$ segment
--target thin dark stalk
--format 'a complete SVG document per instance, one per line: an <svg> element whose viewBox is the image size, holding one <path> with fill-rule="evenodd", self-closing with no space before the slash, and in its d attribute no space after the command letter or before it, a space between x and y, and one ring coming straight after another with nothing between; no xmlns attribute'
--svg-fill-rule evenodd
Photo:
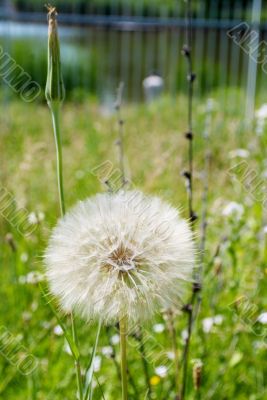
<svg viewBox="0 0 267 400"><path fill-rule="evenodd" d="M121 174L121 179L122 187L126 184L125 171L124 149L124 125L125 121L123 119L121 115L122 99L123 97L124 83L122 82L121 81L117 90L117 98L115 104L115 108L117 113L118 133L118 138L116 143L118 147L119 155L119 163Z"/></svg>
<svg viewBox="0 0 267 400"><path fill-rule="evenodd" d="M186 5L186 43L183 47L182 51L187 61L187 71L188 93L188 110L187 114L188 130L185 135L185 136L188 141L188 171L183 172L187 182L188 202L189 218L191 222L192 229L194 229L194 223L197 217L193 207L193 162L194 150L193 141L194 137L193 132L193 103L194 83L196 76L193 72L192 59L192 27L191 4L191 0L187 0ZM184 308L184 311L187 312L188 317L187 322L187 334L188 332L183 351L183 372L180 396L180 400L184 399L186 391L188 368L188 363L190 346L193 324L193 306L195 302L196 296L200 288L200 286L195 279L192 289L192 293L190 301Z"/></svg>

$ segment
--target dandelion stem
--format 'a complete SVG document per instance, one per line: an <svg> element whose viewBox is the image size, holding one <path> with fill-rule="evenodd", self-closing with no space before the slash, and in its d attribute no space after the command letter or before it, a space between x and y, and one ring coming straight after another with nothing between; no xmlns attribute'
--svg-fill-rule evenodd
<svg viewBox="0 0 267 400"><path fill-rule="evenodd" d="M60 52L60 48L57 25L57 12L55 7L49 5L47 6L48 12L48 69L45 93L48 105L51 111L52 121L55 141L57 162L57 176L61 216L64 216L65 212L65 200L64 196L63 173L62 148L59 119L60 115L60 108L65 96L65 91L61 71ZM83 400L83 389L79 355L78 357L73 354L75 361L79 398L81 400ZM78 347L76 330L74 317L71 312L71 322L73 339L76 347Z"/></svg>
<svg viewBox="0 0 267 400"><path fill-rule="evenodd" d="M58 183L59 199L61 214L61 216L64 216L65 212L64 183L63 185L63 172L62 153L62 149L60 129L59 119L60 109L60 104L57 102L50 102L49 105L51 111L53 127L56 148L57 162L57 177ZM77 382L79 397L80 400L83 400L83 388L80 363L79 357L75 359L75 363ZM72 334L75 345L78 346L77 341L77 335L76 331L75 320L73 315L71 312L71 320Z"/></svg>
<svg viewBox="0 0 267 400"><path fill-rule="evenodd" d="M122 389L122 400L128 400L127 379L127 357L126 348L127 328L127 318L125 315L120 321L119 325L120 329L120 343L121 349L120 347L121 357L121 369Z"/></svg>
<svg viewBox="0 0 267 400"><path fill-rule="evenodd" d="M62 153L61 136L60 131L59 118L60 108L60 104L56 103L50 103L50 107L52 118L53 127L55 140L56 149L57 161L57 178L58 182L59 198L61 214L63 216L65 213L65 201L64 197L63 176Z"/></svg>

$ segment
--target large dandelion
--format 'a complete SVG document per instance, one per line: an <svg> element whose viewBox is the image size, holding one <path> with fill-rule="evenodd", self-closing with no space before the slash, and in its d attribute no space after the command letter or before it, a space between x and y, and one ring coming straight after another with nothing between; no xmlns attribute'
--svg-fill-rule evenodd
<svg viewBox="0 0 267 400"><path fill-rule="evenodd" d="M192 234L187 222L179 217L178 211L156 197L146 196L136 190L114 194L100 194L79 203L61 219L53 231L45 257L48 280L52 291L59 299L64 311L75 311L85 318L101 319L109 323L115 322L125 315L130 320L148 319L159 306L168 306L179 300L184 281L190 280L194 263L194 254Z"/></svg>
<svg viewBox="0 0 267 400"><path fill-rule="evenodd" d="M137 191L122 191L115 194L100 194L79 203L61 219L53 231L45 257L47 275L52 293L58 297L63 310L67 312L76 312L86 319L99 319L106 323L120 322L123 399L127 399L126 344L127 321L137 321L149 319L159 307L168 307L179 302L186 281L192 280L192 271L194 263L194 248L191 230L187 222L180 217L178 211L157 197L147 196Z"/></svg>

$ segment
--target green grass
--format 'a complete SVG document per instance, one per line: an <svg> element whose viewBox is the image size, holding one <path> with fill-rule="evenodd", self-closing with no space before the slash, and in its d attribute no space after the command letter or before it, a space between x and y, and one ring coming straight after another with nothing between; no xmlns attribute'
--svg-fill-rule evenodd
<svg viewBox="0 0 267 400"><path fill-rule="evenodd" d="M241 159L229 157L232 150L244 148L249 150L248 165L260 174L264 171L266 139L257 137L253 130L244 128L242 101L244 94L232 90L227 103L223 104L223 92L214 93L216 104L211 116L209 148L211 152L208 205L208 225L201 312L194 327L190 356L187 400L197 399L192 380L193 360L200 359L203 363L201 399L266 400L266 355L267 329L254 321L261 312L267 311L266 289L267 259L262 227L266 220L266 211L247 188L232 179L228 170ZM43 271L42 257L50 232L59 215L54 143L49 111L45 105L24 104L17 99L8 103L2 102L1 119L1 187L12 193L18 207L24 207L30 212L43 212L45 217L29 237L21 236L10 223L1 217L0 222L1 241L0 260L0 300L1 323L14 337L19 336L20 343L39 360L38 368L30 375L24 376L4 356L0 356L0 400L67 400L75 398L76 384L72 358L67 354L64 339L53 332L57 323L37 284L21 284L22 277L33 271ZM126 137L127 171L133 186L158 195L175 206L182 207L182 215L187 216L186 190L181 173L187 166L187 144L183 134L186 129L186 98L181 96L174 100L165 98L151 106L133 105L124 108ZM91 170L108 159L117 167L117 150L115 144L117 133L116 116L101 116L99 105L91 100L80 103L68 103L64 106L62 117L65 193L67 209L77 201L105 189ZM195 166L194 187L195 207L200 216L203 187L202 173L204 162L205 142L203 138L206 116L204 99L195 100ZM114 361L101 353L102 348L109 345L107 330L102 328L97 354L102 357L101 367L96 376L107 400L117 400L120 396L120 383ZM134 338L130 338L129 369L139 395L134 394L133 383L129 384L131 399L144 399L146 391L142 362ZM88 364L96 332L96 325L88 325L77 319L83 369ZM152 322L144 328L151 335L146 344L146 349L153 347L156 354L162 345L165 351L172 351L168 325L160 314L155 320L165 325L163 333L154 333ZM154 399L174 399L172 366L167 375L152 386ZM244 206L244 213L241 219L222 216L222 211L231 200L240 203ZM183 341L181 334L186 325L186 317L182 312L175 317L179 352L181 352ZM230 305L241 296L246 296L249 304L255 308L255 313L242 315L242 307ZM217 315L223 316L222 325L214 325L209 333L203 332L203 319ZM102 399L100 387L95 380L94 400ZM7 238L11 232L17 250L12 250ZM150 362L149 373L151 378L156 376L155 367ZM112 326L108 332L112 336L118 332ZM116 343L116 360L119 361L119 347ZM199 221L196 236L199 241ZM218 256L214 257L219 246Z"/></svg>

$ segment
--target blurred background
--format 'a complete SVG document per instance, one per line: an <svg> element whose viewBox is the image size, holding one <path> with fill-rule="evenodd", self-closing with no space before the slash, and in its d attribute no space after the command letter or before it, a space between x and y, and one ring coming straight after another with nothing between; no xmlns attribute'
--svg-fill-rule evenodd
<svg viewBox="0 0 267 400"><path fill-rule="evenodd" d="M192 0L192 16L193 70L196 74L193 103L194 157L194 209L199 216L196 226L197 246L204 235L202 304L192 337L186 400L267 400L266 378L267 308L266 288L267 266L267 210L266 191L267 169L267 81L266 77L267 1L255 0ZM181 214L187 218L187 192L183 171L188 169L188 144L183 134L188 131L188 95L187 62L181 51L186 39L185 1L178 0L53 0L59 12L59 30L63 75L67 97L60 116L62 137L65 193L67 209L77 202L106 189L105 182L95 171L108 159L112 166L111 178L115 180L120 164L120 118L124 120L125 167L127 179L144 192L156 194L181 209ZM52 227L56 224L59 214L55 148L50 113L44 97L47 63L47 11L42 0L0 0L0 238L0 328L5 327L38 361L38 369L24 377L3 351L0 333L0 400L67 400L75 398L76 380L69 349L56 319L40 290L39 283L45 284L43 256ZM94 400L112 400L120 398L120 381L115 364L119 362L119 342L116 328L111 327L101 332L95 371ZM152 399L163 400L175 398L174 369L162 370L162 366L150 364L145 374L140 355L134 344L129 353L129 367L132 377L129 387L131 399L144 400L148 380L151 385ZM166 317L160 316L148 328L152 338L145 346L160 343L170 361L174 359L173 336L181 356L188 334L186 314L175 315L175 336ZM82 368L87 365L94 341L96 328L77 318ZM28 235L21 234L15 223L23 210L33 231ZM24 97L22 89L27 77L37 85L36 97L30 99ZM124 81L122 108L116 113L115 104L118 85ZM203 365L201 387L196 389L194 378L195 366ZM234 37L228 37L233 27ZM65 325L70 329L68 318Z"/></svg>
<svg viewBox="0 0 267 400"><path fill-rule="evenodd" d="M150 74L158 73L164 79L164 91L174 96L186 89L185 72L186 65L183 61L180 49L184 43L185 27L185 2L172 0L75 0L57 0L52 3L57 6L59 14L63 72L68 95L79 99L85 92L96 96L104 103L108 104L114 93L119 81L125 82L125 96L130 101L138 101L143 98L142 80ZM227 35L227 31L241 22L253 23L253 29L259 31L259 40L265 40L267 35L267 4L258 0L193 0L193 50L195 69L197 73L196 93L200 96L205 96L215 88L223 89L223 94L227 96L227 89L234 87L242 88L247 95L254 95L254 83L259 90L266 90L266 79L260 65L253 71L252 84L248 82L249 56ZM28 73L44 88L46 77L46 14L43 0L2 0L0 11L0 34L1 44ZM242 95L239 101L245 101L247 96Z"/></svg>

